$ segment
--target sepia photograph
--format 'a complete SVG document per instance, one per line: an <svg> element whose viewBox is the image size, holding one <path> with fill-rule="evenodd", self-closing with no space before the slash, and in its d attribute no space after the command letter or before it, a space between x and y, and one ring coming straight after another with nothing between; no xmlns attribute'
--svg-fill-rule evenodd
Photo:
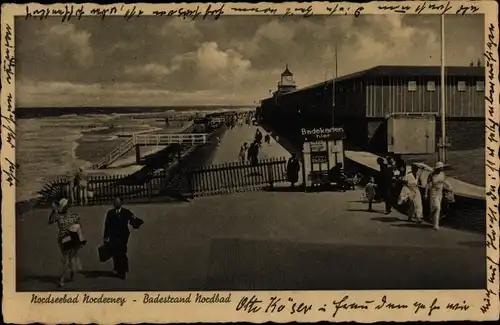
<svg viewBox="0 0 500 325"><path fill-rule="evenodd" d="M352 16L283 19L261 16L222 16L217 22L144 17L133 25L116 16L104 20L87 16L76 22L62 23L56 16L43 21L16 19L16 111L18 119L17 160L19 167L17 194L17 290L107 290L343 290L366 289L473 289L485 287L485 207L484 68L483 64L484 20L482 15L445 17L445 58L441 60L441 16L373 15L356 18ZM117 238L118 244L108 262L101 262L96 248ZM77 224L81 235L65 250L62 241ZM143 220L145 225L131 231L130 218ZM442 90L442 67L446 77ZM447 113L441 118L443 104Z"/></svg>
<svg viewBox="0 0 500 325"><path fill-rule="evenodd" d="M79 293L84 300L91 293L147 292L143 303L152 302L159 292L177 292L166 296L170 303L184 302L186 296L198 303L234 302L234 292L390 290L484 290L487 285L487 175L486 157L488 112L485 101L489 91L484 13L459 15L374 13L330 15L296 15L234 14L182 18L157 12L135 17L85 15L65 20L59 15L48 15L27 8L13 20L15 59L15 156L9 174L2 158L2 178L15 183L15 214L12 218L15 245L15 292L29 293L32 305L46 293ZM8 132L5 127L6 109L2 107L2 133Z"/></svg>

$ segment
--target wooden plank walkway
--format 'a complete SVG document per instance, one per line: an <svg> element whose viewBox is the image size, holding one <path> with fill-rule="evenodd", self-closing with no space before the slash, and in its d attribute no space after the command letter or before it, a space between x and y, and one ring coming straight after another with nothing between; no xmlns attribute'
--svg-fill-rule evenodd
<svg viewBox="0 0 500 325"><path fill-rule="evenodd" d="M467 183L451 177L446 177L447 180L453 188L455 195L464 197L469 198L476 199L485 200L485 188ZM377 159L379 156L368 152L354 151L346 151L345 156L347 159L376 171L379 171L379 167L377 163ZM420 163L415 164L426 171L423 172L429 172L433 169L426 164Z"/></svg>

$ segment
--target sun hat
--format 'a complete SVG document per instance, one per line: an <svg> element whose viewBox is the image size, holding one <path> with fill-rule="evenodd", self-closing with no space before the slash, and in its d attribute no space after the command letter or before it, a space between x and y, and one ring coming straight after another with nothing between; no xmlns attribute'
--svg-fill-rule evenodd
<svg viewBox="0 0 500 325"><path fill-rule="evenodd" d="M58 210L60 211L64 209L68 204L70 202L65 198L63 198L59 200L58 205Z"/></svg>
<svg viewBox="0 0 500 325"><path fill-rule="evenodd" d="M440 161L439 160L436 164L434 169L439 169L444 167L444 164Z"/></svg>

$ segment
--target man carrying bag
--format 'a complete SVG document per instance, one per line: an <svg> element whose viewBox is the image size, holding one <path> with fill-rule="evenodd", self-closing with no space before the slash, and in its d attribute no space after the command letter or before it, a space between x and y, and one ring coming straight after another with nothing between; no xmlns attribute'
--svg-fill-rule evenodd
<svg viewBox="0 0 500 325"><path fill-rule="evenodd" d="M127 274L129 271L129 266L127 254L127 248L129 236L130 236L129 225L138 230L144 221L137 217L129 210L122 207L121 199L118 196L114 201L114 208L108 211L105 221L103 241L105 243L99 249L100 260L105 261L112 257L114 266L113 269L113 273L122 279L125 279Z"/></svg>

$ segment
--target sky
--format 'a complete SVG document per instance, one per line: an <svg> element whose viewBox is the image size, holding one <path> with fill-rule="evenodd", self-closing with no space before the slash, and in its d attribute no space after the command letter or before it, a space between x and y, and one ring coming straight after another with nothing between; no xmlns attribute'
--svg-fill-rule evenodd
<svg viewBox="0 0 500 325"><path fill-rule="evenodd" d="M158 106L181 105L254 105L261 99L268 97L270 89L274 91L287 62L299 88L333 78L335 71L335 44L337 48L338 76L344 75L379 65L440 65L440 16L434 15L366 15L356 18L352 16L314 16L307 19L296 17L283 18L267 16L227 16L215 20L185 20L174 17L142 17L131 23L119 17L108 17L104 20L94 17L85 17L81 20L63 23L57 18L43 20L16 19L16 107L79 106ZM446 16L445 40L447 65L466 65L481 58L484 51L484 20L482 15Z"/></svg>

